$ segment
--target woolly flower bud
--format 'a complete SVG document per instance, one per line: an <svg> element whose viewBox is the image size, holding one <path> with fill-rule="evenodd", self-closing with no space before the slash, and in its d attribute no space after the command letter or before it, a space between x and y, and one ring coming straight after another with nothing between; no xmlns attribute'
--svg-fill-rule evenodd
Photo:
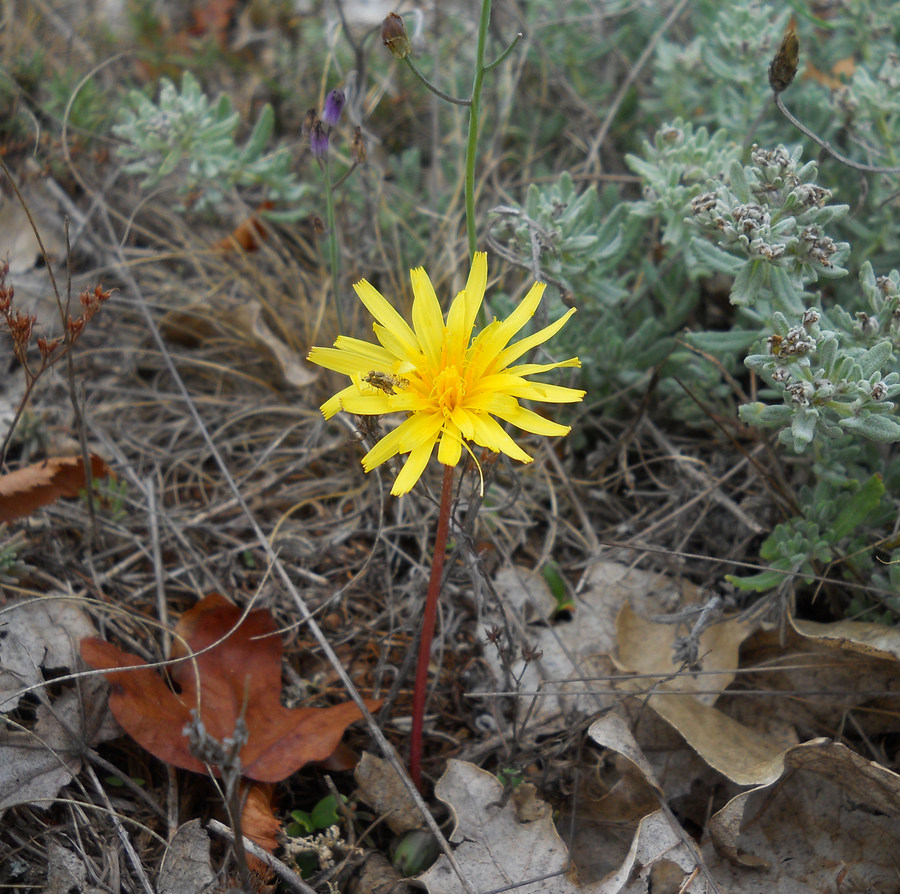
<svg viewBox="0 0 900 894"><path fill-rule="evenodd" d="M343 91L339 89L334 89L327 96L322 116L322 120L325 125L329 127L333 127L337 125L340 119L345 102L346 97Z"/></svg>
<svg viewBox="0 0 900 894"><path fill-rule="evenodd" d="M402 18L392 11L383 21L382 38L384 44L395 58L401 59L407 57L411 51L411 45Z"/></svg>

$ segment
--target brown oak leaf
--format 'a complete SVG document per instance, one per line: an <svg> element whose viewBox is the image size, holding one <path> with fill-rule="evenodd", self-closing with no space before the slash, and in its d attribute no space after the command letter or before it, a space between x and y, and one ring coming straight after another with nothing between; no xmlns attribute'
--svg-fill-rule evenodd
<svg viewBox="0 0 900 894"><path fill-rule="evenodd" d="M281 666L283 646L271 614L265 609L252 610L241 622L241 610L214 592L182 615L175 633L188 643L196 657L168 666L177 694L156 670L146 667L144 660L96 637L81 641L81 656L92 667L103 670L112 687L109 705L117 721L142 747L169 764L197 772L206 772L207 767L190 753L185 728L192 721L191 710L196 708L208 734L220 741L233 736L237 719L243 711L249 737L240 754L242 775L260 782L278 782L310 762L326 760L336 750L347 726L362 717L358 708L352 701L325 708L285 708L281 703ZM173 660L188 655L183 647L173 649ZM365 700L370 711L376 709L382 700ZM115 668L139 668L126 671Z"/></svg>
<svg viewBox="0 0 900 894"><path fill-rule="evenodd" d="M86 487L84 464L81 457L51 457L41 462L30 465L4 475L0 476L0 522L6 522L30 513L40 507L53 502L61 497L77 497L80 491ZM91 473L93 479L106 477L112 474L107 464L98 456L90 455Z"/></svg>

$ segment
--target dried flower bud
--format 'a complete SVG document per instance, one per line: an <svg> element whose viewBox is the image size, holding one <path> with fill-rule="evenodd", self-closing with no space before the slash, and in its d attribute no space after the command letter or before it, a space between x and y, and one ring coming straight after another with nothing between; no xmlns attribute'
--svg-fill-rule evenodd
<svg viewBox="0 0 900 894"><path fill-rule="evenodd" d="M351 156L357 164L364 164L367 159L367 152L365 144L362 138L361 129L359 126L355 126L351 148Z"/></svg>
<svg viewBox="0 0 900 894"><path fill-rule="evenodd" d="M339 89L333 89L327 96L322 116L322 120L325 125L329 127L333 127L337 125L340 119L346 98L344 92Z"/></svg>
<svg viewBox="0 0 900 894"><path fill-rule="evenodd" d="M799 56L799 41L792 25L784 35L780 45L770 65L768 75L770 87L777 94L781 93L792 83L797 71Z"/></svg>
<svg viewBox="0 0 900 894"><path fill-rule="evenodd" d="M407 57L411 51L411 45L402 18L392 11L384 20L382 30L382 41L395 58L401 59Z"/></svg>
<svg viewBox="0 0 900 894"><path fill-rule="evenodd" d="M322 121L317 120L312 128L310 132L310 146L313 157L318 158L322 158L327 154L329 141L328 134L323 125Z"/></svg>
<svg viewBox="0 0 900 894"><path fill-rule="evenodd" d="M309 108L305 114L302 126L302 131L304 135L310 135L318 118L318 114L316 108Z"/></svg>

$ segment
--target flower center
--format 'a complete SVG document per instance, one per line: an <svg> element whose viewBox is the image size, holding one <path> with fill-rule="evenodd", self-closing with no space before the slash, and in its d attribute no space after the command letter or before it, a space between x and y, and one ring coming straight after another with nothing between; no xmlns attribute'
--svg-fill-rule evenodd
<svg viewBox="0 0 900 894"><path fill-rule="evenodd" d="M438 405L445 418L449 417L454 409L462 404L466 389L466 381L456 364L441 369L435 380L434 395Z"/></svg>

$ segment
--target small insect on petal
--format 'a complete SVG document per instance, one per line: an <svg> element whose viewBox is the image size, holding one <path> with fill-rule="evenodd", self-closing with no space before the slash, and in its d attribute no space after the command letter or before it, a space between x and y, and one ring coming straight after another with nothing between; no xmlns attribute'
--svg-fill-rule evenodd
<svg viewBox="0 0 900 894"><path fill-rule="evenodd" d="M382 372L374 370L368 373L362 380L366 383L387 394L392 395L396 393L395 389L399 388L401 391L410 385L407 379Z"/></svg>

